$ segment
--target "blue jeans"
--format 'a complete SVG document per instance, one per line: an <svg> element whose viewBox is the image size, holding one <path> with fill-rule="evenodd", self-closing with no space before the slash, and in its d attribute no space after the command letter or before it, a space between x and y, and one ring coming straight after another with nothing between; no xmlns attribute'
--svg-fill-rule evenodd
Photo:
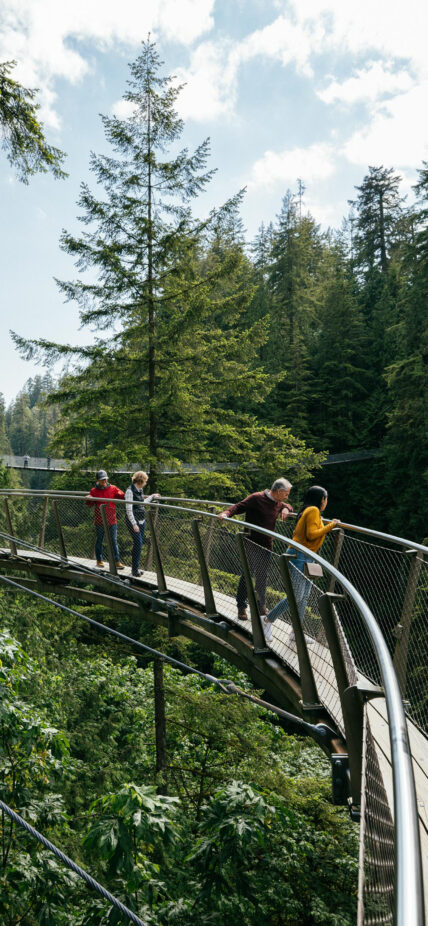
<svg viewBox="0 0 428 926"><path fill-rule="evenodd" d="M97 561L103 561L103 555L104 525L95 525L96 536L95 551ZM120 557L117 539L117 523L109 525L109 532L112 544L115 561L119 563Z"/></svg>
<svg viewBox="0 0 428 926"><path fill-rule="evenodd" d="M139 528L139 532L134 531L133 526L130 521L126 518L126 525L133 540L132 557L132 572L134 573L138 572L142 547L145 533L145 521L141 522L138 522Z"/></svg>
<svg viewBox="0 0 428 926"><path fill-rule="evenodd" d="M311 588L311 583L309 579L304 576L304 567L306 562L314 562L311 556L298 551L296 557L290 561L291 565L290 571L300 619L303 623L307 603ZM280 615L289 614L289 603L286 596L271 610L267 616L268 622L274 622Z"/></svg>

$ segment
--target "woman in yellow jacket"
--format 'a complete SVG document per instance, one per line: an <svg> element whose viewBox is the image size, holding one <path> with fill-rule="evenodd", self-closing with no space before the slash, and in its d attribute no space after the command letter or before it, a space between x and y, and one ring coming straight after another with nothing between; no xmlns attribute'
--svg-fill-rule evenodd
<svg viewBox="0 0 428 926"><path fill-rule="evenodd" d="M324 525L321 518L321 513L325 510L328 499L328 492L321 486L312 486L307 491L304 497L302 506L298 514L295 528L292 539L316 553L320 548L326 535L330 531L340 522L336 518ZM307 601L310 593L311 583L304 575L304 567L306 562L313 562L311 556L298 550L292 564L292 577L300 618L303 622ZM278 616L289 611L288 599L284 598L262 619L266 641L271 642L273 638L272 625ZM290 633L292 639L294 634ZM293 552L293 548L288 548Z"/></svg>

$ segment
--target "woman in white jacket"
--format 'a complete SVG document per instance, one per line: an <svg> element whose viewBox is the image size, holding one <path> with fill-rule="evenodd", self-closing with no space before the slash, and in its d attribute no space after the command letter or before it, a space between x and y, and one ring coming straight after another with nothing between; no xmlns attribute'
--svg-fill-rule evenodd
<svg viewBox="0 0 428 926"><path fill-rule="evenodd" d="M131 484L127 489L125 493L126 508L125 515L126 525L133 539L132 558L132 575L136 577L140 577L142 573L139 568L141 552L145 530L145 516L144 501L150 501L155 498L159 498L161 496L157 493L145 497L143 491L148 479L148 475L143 471L138 471L133 474Z"/></svg>

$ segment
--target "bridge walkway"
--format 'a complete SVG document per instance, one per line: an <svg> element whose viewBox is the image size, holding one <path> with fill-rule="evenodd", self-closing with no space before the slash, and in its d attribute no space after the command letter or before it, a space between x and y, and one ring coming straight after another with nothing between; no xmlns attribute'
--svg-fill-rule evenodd
<svg viewBox="0 0 428 926"><path fill-rule="evenodd" d="M330 560L313 555L325 571L318 584L309 579L302 628L293 583L296 570L287 551L297 545L290 539L274 534L274 550L268 560L267 605L270 610L286 593L290 608L273 626L273 640L267 645L255 592L260 546L245 538L239 521L222 525L213 512L195 508L209 503L183 500L178 504L149 505L146 510L151 542L141 579L132 578L129 567L117 574L104 511L105 533L111 567L97 570L90 554L92 514L79 497L58 493L33 495L4 490L3 546L0 550L0 572L19 574L18 580L54 596L63 595L101 603L115 611L127 611L166 627L171 635L184 634L243 669L272 702L316 730L329 729L330 739L320 744L332 758L333 795L336 803L349 803L353 819L361 818L358 926L374 926L379 923L423 926L422 859L428 884L428 827L427 742L424 735L423 646L426 634L423 618L427 581L426 547L389 536L343 525L325 545ZM249 599L250 621L238 621L235 598L238 576L244 573ZM130 541L119 525L121 555L130 563ZM117 503L119 521L125 512ZM297 640L290 642L291 624Z"/></svg>
<svg viewBox="0 0 428 926"><path fill-rule="evenodd" d="M416 725L407 718L407 724L415 779L425 887L425 901L428 909L428 773L426 739ZM315 639L310 646L311 662L320 699L334 723L344 732L341 704L337 688L334 682L334 672L331 654L328 647ZM367 709L370 726L392 818L394 814L393 782L389 730L386 701L383 697L369 702ZM268 646L269 650L299 678L299 660L295 644L289 641L291 626L286 620L278 620L273 626L273 640ZM188 605L203 613L205 606L205 594L203 586L172 576L165 576L169 597L184 601ZM252 639L251 622L237 621L235 598L219 592L213 592L217 614L231 625L235 624L240 632ZM155 571L144 571L142 578L133 577L129 566L119 573L121 582L132 582L132 588L156 591L158 584L158 577ZM94 569L93 559L81 557L71 557L68 562L77 571L81 568L86 579L90 579L90 572L97 578L109 577L108 570ZM17 549L17 556L35 571L38 566L49 567L53 562L41 552L31 550ZM0 562L5 559L10 560L10 549L0 547ZM358 672L358 681L367 685L368 679Z"/></svg>

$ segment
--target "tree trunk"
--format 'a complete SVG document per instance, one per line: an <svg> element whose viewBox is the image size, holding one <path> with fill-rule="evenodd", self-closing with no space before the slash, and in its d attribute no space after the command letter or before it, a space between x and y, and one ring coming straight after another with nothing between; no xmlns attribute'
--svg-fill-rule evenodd
<svg viewBox="0 0 428 926"><path fill-rule="evenodd" d="M148 106L148 321L149 353L148 361L149 371L149 442L150 464L150 486L151 492L157 491L157 468L156 464L157 454L157 416L154 410L155 388L155 321L153 279L153 234L152 211L152 189L151 166L151 126L150 95L149 93Z"/></svg>
<svg viewBox="0 0 428 926"><path fill-rule="evenodd" d="M165 700L164 693L163 660L156 658L153 663L154 687L155 725L156 757L156 772L158 779L157 793L167 795L167 756L166 733Z"/></svg>

